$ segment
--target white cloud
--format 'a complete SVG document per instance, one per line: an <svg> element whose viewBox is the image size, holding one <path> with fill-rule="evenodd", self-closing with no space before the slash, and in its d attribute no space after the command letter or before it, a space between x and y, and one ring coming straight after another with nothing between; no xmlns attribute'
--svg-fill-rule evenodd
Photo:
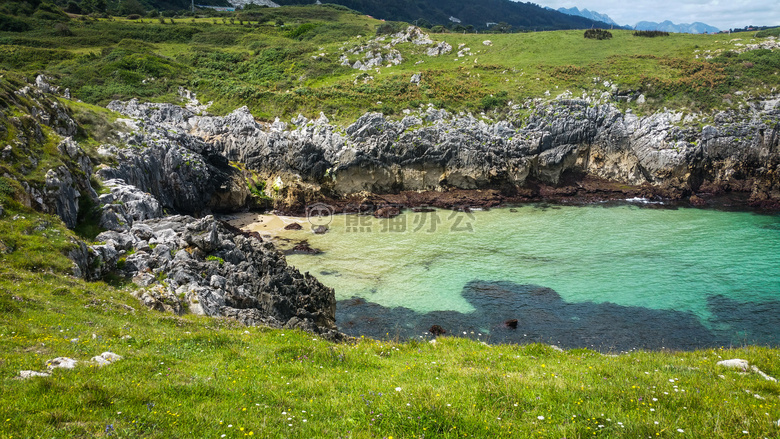
<svg viewBox="0 0 780 439"><path fill-rule="evenodd" d="M658 22L669 20L677 24L682 23L702 22L726 30L730 28L740 28L748 25L765 26L780 25L780 9L776 0L637 0L631 1L599 0L540 0L538 4L556 9L563 7L576 7L609 15L613 20L622 25L633 25L640 21L651 21Z"/></svg>

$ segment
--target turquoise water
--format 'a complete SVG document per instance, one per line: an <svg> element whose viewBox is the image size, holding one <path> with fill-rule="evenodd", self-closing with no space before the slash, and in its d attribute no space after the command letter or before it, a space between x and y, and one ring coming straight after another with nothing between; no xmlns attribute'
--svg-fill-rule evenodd
<svg viewBox="0 0 780 439"><path fill-rule="evenodd" d="M780 312L780 216L710 210L646 208L628 204L610 207L526 206L468 213L440 210L422 213L407 212L392 220L350 215L334 215L328 234L314 235L309 229L285 234L289 238L304 239L324 253L317 255L288 255L288 263L317 276L324 284L334 288L339 301L337 319L344 332L419 336L438 319L459 330L466 328L501 339L501 318L519 318L524 333L550 325L552 332L535 331L534 340L564 339L561 344L582 345L571 340L578 337L604 344L598 334L560 335L561 331L581 333L594 326L603 326L602 332L613 332L608 320L630 318L667 326L683 322L692 329L686 334L675 334L683 340L699 337L701 345L745 342L777 345L777 316ZM637 337L636 345L649 346L646 338L663 335L663 329L639 321L634 328L630 320L614 331L643 333L651 329L651 335ZM533 321L541 312L552 316L542 322ZM589 320L587 329L571 324ZM398 318L381 323L390 314ZM534 327L523 327L525 321L534 323Z"/></svg>

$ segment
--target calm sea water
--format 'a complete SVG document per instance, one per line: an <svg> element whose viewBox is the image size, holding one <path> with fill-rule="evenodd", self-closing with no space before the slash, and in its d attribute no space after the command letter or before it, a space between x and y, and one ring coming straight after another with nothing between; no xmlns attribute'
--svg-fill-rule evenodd
<svg viewBox="0 0 780 439"><path fill-rule="evenodd" d="M780 346L780 216L695 209L662 209L625 205L559 206L525 206L467 213L442 210L419 213L407 212L392 220L352 215L334 215L328 234L316 235L306 229L285 235L294 240L307 239L310 245L323 251L320 255L288 255L288 263L317 276L324 284L334 288L338 299L337 324L345 333L378 337L422 337L434 323L453 334L495 342L546 342L568 347L587 347L606 351L671 348L682 349L749 344ZM506 320L517 319L518 329L507 328Z"/></svg>

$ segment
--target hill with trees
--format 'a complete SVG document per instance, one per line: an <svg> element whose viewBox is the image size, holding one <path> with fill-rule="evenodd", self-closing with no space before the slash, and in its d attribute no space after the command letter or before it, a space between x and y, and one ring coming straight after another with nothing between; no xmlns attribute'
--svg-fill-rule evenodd
<svg viewBox="0 0 780 439"><path fill-rule="evenodd" d="M573 29L585 29L593 27L610 27L605 23L598 22L582 17L574 16L543 8L533 3L516 2L508 0L483 0L478 2L463 0L404 0L389 2L378 0L333 0L332 2L380 19L391 21L403 21L429 27L437 25L447 26L452 28L472 26L476 30L488 29L497 26L504 32ZM282 5L294 5L313 4L316 0L281 0L276 2Z"/></svg>

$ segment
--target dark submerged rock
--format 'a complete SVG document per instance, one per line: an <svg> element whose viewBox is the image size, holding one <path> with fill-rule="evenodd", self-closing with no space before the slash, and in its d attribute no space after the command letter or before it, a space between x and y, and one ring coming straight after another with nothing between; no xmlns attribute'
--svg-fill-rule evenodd
<svg viewBox="0 0 780 439"><path fill-rule="evenodd" d="M429 328L428 332L429 332L435 336L439 336L445 334L447 331L439 325L433 325Z"/></svg>
<svg viewBox="0 0 780 439"><path fill-rule="evenodd" d="M318 249L312 248L307 241L302 241L294 246L291 251L291 253L300 254L318 254L323 253Z"/></svg>

